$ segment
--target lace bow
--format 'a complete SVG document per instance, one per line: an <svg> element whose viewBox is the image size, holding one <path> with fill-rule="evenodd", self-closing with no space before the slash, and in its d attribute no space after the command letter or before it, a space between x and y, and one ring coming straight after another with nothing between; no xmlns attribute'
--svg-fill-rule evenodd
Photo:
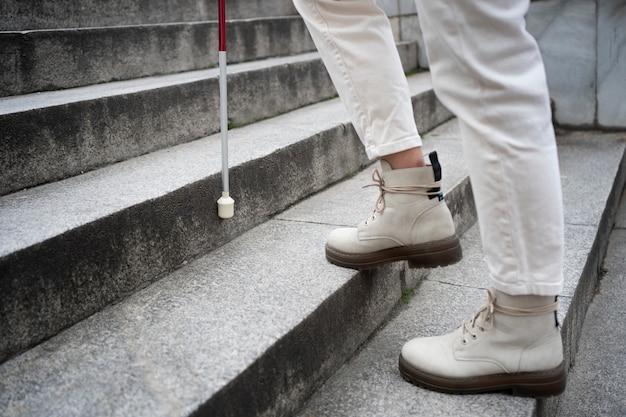
<svg viewBox="0 0 626 417"><path fill-rule="evenodd" d="M438 195L441 193L440 188L440 182L436 182L425 184L405 185L391 186L385 185L385 182L378 169L373 169L372 176L373 184L369 184L363 187L364 188L372 186L377 186L380 191L379 196L376 202L375 212L382 213L386 206L385 199L385 193L393 193L408 194L428 196Z"/></svg>

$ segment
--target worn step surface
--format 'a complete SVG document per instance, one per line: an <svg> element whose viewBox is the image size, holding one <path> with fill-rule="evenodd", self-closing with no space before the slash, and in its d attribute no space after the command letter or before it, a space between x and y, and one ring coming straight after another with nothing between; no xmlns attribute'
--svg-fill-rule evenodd
<svg viewBox="0 0 626 417"><path fill-rule="evenodd" d="M230 131L229 135L230 177L231 192L236 201L236 217L227 221L218 220L215 203L221 192L221 159L219 134L139 157L69 179L0 197L0 309L0 357L4 359L30 346L159 278L187 261L216 248L293 204L354 172L368 161L339 100L334 99ZM451 117L450 113L435 99L427 72L409 77L418 126L425 132Z"/></svg>
<svg viewBox="0 0 626 417"><path fill-rule="evenodd" d="M400 298L402 285L414 285L425 271L407 270L404 262L366 273L335 267L325 261L323 249L326 234L338 225L354 224L370 211L379 190L361 187L372 182L370 168L306 200L144 289L109 307L25 353L0 365L0 414L9 416L30 415L93 415L176 416L199 415L241 416L246 415L286 415L295 411L301 402L343 363L384 318ZM471 192L461 155L456 125L452 120L424 138L426 148L437 150L444 167L444 189L459 231L467 229L474 219ZM309 124L320 127L321 120L312 118L314 112L308 111ZM235 216L247 216L246 210L239 210Z"/></svg>
<svg viewBox="0 0 626 417"><path fill-rule="evenodd" d="M0 32L0 53L3 58L0 62L0 97L25 94L33 92L57 90L108 82L211 68L218 65L218 21L207 21L151 25L125 26ZM228 63L235 63L279 56L293 55L316 50L301 18L297 16L280 17L239 20L229 20L227 24Z"/></svg>
<svg viewBox="0 0 626 417"><path fill-rule="evenodd" d="M303 415L457 415L460 409L467 415L533 415L534 409L550 407L550 403L498 394L475 396L446 396L419 389L403 381L396 370L398 350L406 340L417 335L437 334L455 327L484 300L484 268L477 229L473 228L463 237L465 257L459 265L431 271L407 270L402 262L367 273L357 273L325 263L323 252L324 236L336 226L356 223L378 194L375 189L359 189L370 182L368 169L356 176L306 200L219 249L20 356L0 365L0 402L6 415L206 415L288 415L347 358L392 310L404 287L417 287L416 295L378 332L356 357L347 363L302 410ZM586 288L592 288L606 241L605 230L610 230L625 177L623 135L596 135L586 132L560 135L559 144L566 212L566 284L558 314L563 322L567 358L575 345ZM444 184L460 230L464 230L472 220L458 218L473 212L471 207L462 205L471 200L454 122L449 122L425 138L426 149L437 149L444 164Z"/></svg>
<svg viewBox="0 0 626 417"><path fill-rule="evenodd" d="M79 2L64 0L49 0L43 3L35 0L3 0L0 4L0 30L62 29L80 27L95 27L129 25L217 20L218 16L218 3L212 0L154 0L147 2L140 0L116 0L108 1L90 0ZM293 15L297 14L291 0L227 0L227 18L238 19Z"/></svg>
<svg viewBox="0 0 626 417"><path fill-rule="evenodd" d="M528 398L513 397L507 394L490 394L459 396L436 393L416 387L404 381L398 371L398 356L403 344L414 337L439 335L452 331L468 318L485 302L488 283L478 229L475 225L463 236L464 259L458 264L433 271L419 283L413 296L407 304L397 309L390 319L363 348L326 383L300 411L299 417L336 416L495 416L517 416L552 415L560 399L538 401ZM559 317L562 324L566 358L568 363L573 357L585 312L597 281L599 269L626 176L626 162L624 158L626 139L624 134L607 134L588 132L562 132L558 140L564 197L566 229L565 266L565 288L560 298Z"/></svg>
<svg viewBox="0 0 626 417"><path fill-rule="evenodd" d="M203 137L219 130L219 69L210 69L133 80L114 82L66 90L0 98L0 130L4 139L1 165L3 172L0 194L69 177L115 162ZM235 124L240 125L276 115L332 97L336 92L316 52L291 57L277 58L234 65L229 68L229 119Z"/></svg>
<svg viewBox="0 0 626 417"><path fill-rule="evenodd" d="M626 399L623 394L626 377L626 351L623 341L626 336L626 328L622 325L626 312L626 193L624 191L614 228L610 237L606 257L604 261L601 280L586 314L576 357L569 375L568 385L559 405L557 417L565 417L577 415L592 416L626 416Z"/></svg>
<svg viewBox="0 0 626 417"><path fill-rule="evenodd" d="M0 98L0 134L2 139L0 195L25 188L66 178L112 163L203 137L219 130L219 69L215 68L68 89ZM230 65L228 71L229 121L238 127L333 97L336 93L324 66L316 52ZM401 55L415 67L415 44L405 43L398 46Z"/></svg>

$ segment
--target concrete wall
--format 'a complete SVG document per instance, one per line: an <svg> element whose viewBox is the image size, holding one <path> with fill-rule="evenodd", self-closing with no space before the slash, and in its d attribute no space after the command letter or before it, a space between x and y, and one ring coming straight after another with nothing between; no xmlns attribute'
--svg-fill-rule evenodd
<svg viewBox="0 0 626 417"><path fill-rule="evenodd" d="M544 58L551 95L555 103L555 120L562 125L601 128L626 128L626 0L548 0L533 3L528 17L528 29L537 38Z"/></svg>
<svg viewBox="0 0 626 417"><path fill-rule="evenodd" d="M544 58L551 96L555 104L555 120L560 124L566 126L619 129L626 129L626 0L541 0L532 2L527 18L528 30L537 38ZM414 0L377 0L377 4L389 15L396 41L417 40L420 47L418 55L419 67L428 68L428 63L424 51L421 32Z"/></svg>
<svg viewBox="0 0 626 417"><path fill-rule="evenodd" d="M428 68L428 63L424 49L421 31L417 15L416 5L414 0L377 0L377 4L386 12L390 19L396 41L406 41L417 40L418 44L418 65L422 68Z"/></svg>
<svg viewBox="0 0 626 417"><path fill-rule="evenodd" d="M597 68L597 95L598 99L597 122L599 126L616 127L626 128L626 0L599 0L598 15Z"/></svg>

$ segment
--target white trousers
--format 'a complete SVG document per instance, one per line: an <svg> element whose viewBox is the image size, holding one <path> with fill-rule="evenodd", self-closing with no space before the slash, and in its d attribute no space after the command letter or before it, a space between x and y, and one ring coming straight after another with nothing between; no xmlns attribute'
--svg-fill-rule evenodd
<svg viewBox="0 0 626 417"><path fill-rule="evenodd" d="M416 0L435 91L438 97L459 119L462 139L477 207L479 227L493 288L509 294L557 295L562 291L563 237L563 211L559 168L545 72L537 44L525 29L524 17L529 5L529 0ZM415 125L409 92L388 19L372 0L293 0L306 24L370 159L422 145Z"/></svg>

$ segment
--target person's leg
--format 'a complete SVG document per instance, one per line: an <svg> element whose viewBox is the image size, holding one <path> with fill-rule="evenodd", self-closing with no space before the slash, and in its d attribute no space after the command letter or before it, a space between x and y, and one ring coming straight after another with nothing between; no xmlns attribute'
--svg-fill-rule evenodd
<svg viewBox="0 0 626 417"><path fill-rule="evenodd" d="M435 154L426 162L422 152L422 143L415 124L410 94L388 19L382 10L377 7L374 0L294 0L295 5L305 22L369 157L381 159L382 171L376 171L376 184L380 187L381 197L372 216L360 223L358 227L337 229L328 236L326 254L329 261L342 266L361 269L371 268L384 263L407 259L413 267L431 267L450 264L461 259L461 249L450 213L442 197L440 188L441 170Z"/></svg>
<svg viewBox="0 0 626 417"><path fill-rule="evenodd" d="M494 287L510 294L557 295L562 287L563 216L559 167L545 73L538 46L526 29L524 18L529 0L504 0L496 2L463 2L442 0L437 2L417 1L425 38L435 90L439 98L459 118L464 149L476 201L481 234Z"/></svg>
<svg viewBox="0 0 626 417"><path fill-rule="evenodd" d="M294 4L305 22L337 90L348 112L355 129L363 143L368 157L372 159L386 155L402 152L420 147L422 143L415 124L408 86L387 17L376 5L374 0L294 0ZM417 163L422 164L418 157Z"/></svg>
<svg viewBox="0 0 626 417"><path fill-rule="evenodd" d="M476 203L480 230L492 287L487 305L454 333L441 337L414 339L403 346L399 369L410 382L447 392L478 392L511 388L533 395L553 395L565 388L565 377L561 341L555 318L556 296L562 289L563 235L563 215L559 168L544 68L536 41L526 32L524 18L529 0L504 0L495 2L440 0L436 2L417 0L418 9L435 89L438 96L458 117Z"/></svg>

